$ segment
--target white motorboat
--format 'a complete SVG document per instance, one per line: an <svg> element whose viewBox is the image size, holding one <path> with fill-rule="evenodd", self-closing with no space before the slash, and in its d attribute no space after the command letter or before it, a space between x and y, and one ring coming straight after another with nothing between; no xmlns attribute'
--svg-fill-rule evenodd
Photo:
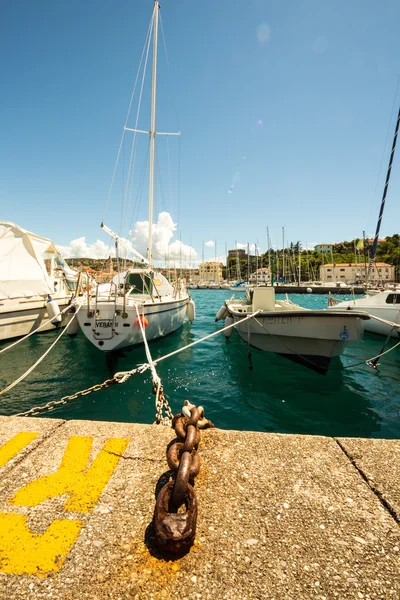
<svg viewBox="0 0 400 600"><path fill-rule="evenodd" d="M254 347L267 352L273 352L323 374L327 372L332 357L342 354L349 342L361 340L363 333L362 321L370 318L367 314L362 312L354 312L319 310L310 310L294 304L288 300L281 301L275 299L275 291L273 287L255 287L245 300L231 299L226 301L217 314L217 319L226 318L226 324L239 323L236 327L240 337ZM254 313L254 318L243 320Z"/></svg>
<svg viewBox="0 0 400 600"><path fill-rule="evenodd" d="M152 239L153 205L155 170L156 106L157 44L158 33L159 2L155 0L150 27L153 41L153 53L150 127L145 130L130 129L124 125L123 136L129 131L148 134L150 138L149 166L148 231L148 242L147 259L135 250L135 255L145 267L137 269L130 269L116 276L110 286L97 290L95 295L82 305L78 315L79 324L86 337L98 348L103 351L112 351L143 343L142 327L145 328L147 341L163 337L177 330L183 323L187 314L190 321L194 321L195 311L194 303L190 298L182 281L178 279L173 286L164 276L152 269ZM102 223L102 227L115 239L117 251L120 237ZM150 36L147 40L147 53L149 52Z"/></svg>
<svg viewBox="0 0 400 600"><path fill-rule="evenodd" d="M210 282L208 286L208 289L220 289L220 284L215 282Z"/></svg>
<svg viewBox="0 0 400 600"><path fill-rule="evenodd" d="M327 310L342 311L364 311L371 316L386 320L400 325L400 291L386 290L377 293L371 296L368 295L362 298L355 299L348 301L342 301L338 302L335 298L331 298L331 305ZM400 328L395 327L372 318L364 322L364 330L371 333L398 338L400 337Z"/></svg>
<svg viewBox="0 0 400 600"><path fill-rule="evenodd" d="M40 331L47 331L67 324L70 317L66 312L60 314L71 302L76 290L78 273L71 269L63 259L51 240L27 231L13 223L2 221L0 225L0 341L23 336L41 327Z"/></svg>
<svg viewBox="0 0 400 600"><path fill-rule="evenodd" d="M196 287L199 289L208 289L208 287L207 283L203 282L199 282L198 286Z"/></svg>

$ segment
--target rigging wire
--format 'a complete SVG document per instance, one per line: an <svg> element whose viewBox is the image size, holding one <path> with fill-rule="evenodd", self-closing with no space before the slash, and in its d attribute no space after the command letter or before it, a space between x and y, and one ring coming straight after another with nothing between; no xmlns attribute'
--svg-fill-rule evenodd
<svg viewBox="0 0 400 600"><path fill-rule="evenodd" d="M138 121L139 121L141 105L143 94L145 79L150 48L151 36L149 36L147 42L148 42L146 56L143 71L136 115L134 131L129 162L129 165L122 209L121 212L121 218L120 227L122 232L124 212L125 212L125 207L129 193L130 181L134 179L134 171L136 162L137 146L136 142L137 138ZM125 125L126 128L127 119ZM129 205L127 209L129 211Z"/></svg>
<svg viewBox="0 0 400 600"><path fill-rule="evenodd" d="M133 100L135 93L138 80L146 47L149 45L149 40L151 36L153 25L153 21L154 17L152 17L149 26L146 36L136 76L133 89L131 96L121 138L120 145L118 151L113 173L106 202L105 208L103 214L103 221L104 221L107 211L109 203L114 181L119 160L122 146L125 134L125 128L127 124L129 117Z"/></svg>

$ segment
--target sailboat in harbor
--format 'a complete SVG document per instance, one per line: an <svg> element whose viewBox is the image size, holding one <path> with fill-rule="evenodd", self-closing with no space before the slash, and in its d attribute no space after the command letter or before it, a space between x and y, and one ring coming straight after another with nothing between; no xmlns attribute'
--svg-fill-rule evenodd
<svg viewBox="0 0 400 600"><path fill-rule="evenodd" d="M156 127L157 46L158 42L159 1L155 0L150 26L153 44L150 129L146 131L127 128L125 123L123 134L127 131L138 133L147 133L150 139L149 156L148 227L148 246L146 258L136 251L134 253L142 266L138 268L131 268L117 274L109 284L97 287L93 295L88 295L87 299L80 307L77 317L84 335L98 348L103 351L113 351L143 343L143 334L150 341L167 335L179 329L186 317L192 322L195 316L195 307L182 280L176 279L173 285L160 273L152 267L152 233L155 174L155 139L157 134ZM102 228L115 240L116 250L118 257L118 244L122 239L103 223ZM180 135L176 133L168 135Z"/></svg>

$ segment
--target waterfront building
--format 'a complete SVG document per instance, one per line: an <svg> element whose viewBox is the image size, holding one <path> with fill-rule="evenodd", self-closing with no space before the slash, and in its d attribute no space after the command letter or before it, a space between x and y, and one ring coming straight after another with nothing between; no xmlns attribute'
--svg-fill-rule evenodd
<svg viewBox="0 0 400 600"><path fill-rule="evenodd" d="M258 269L254 272L250 274L249 278L249 282L252 283L270 283L271 278L270 269L267 267L263 267Z"/></svg>
<svg viewBox="0 0 400 600"><path fill-rule="evenodd" d="M365 281L368 273L368 264L360 263L338 263L334 264L326 264L320 266L320 280L326 282L342 282L348 284L361 280ZM379 262L372 265L370 277L370 282L387 282L394 281L395 277L395 269L393 265Z"/></svg>
<svg viewBox="0 0 400 600"><path fill-rule="evenodd" d="M199 270L200 280L205 281L210 281L218 283L223 280L222 270L223 266L221 262L204 262L199 264Z"/></svg>
<svg viewBox="0 0 400 600"><path fill-rule="evenodd" d="M315 251L316 252L320 254L329 254L332 252L333 248L333 244L320 243L322 244L317 244L314 249Z"/></svg>

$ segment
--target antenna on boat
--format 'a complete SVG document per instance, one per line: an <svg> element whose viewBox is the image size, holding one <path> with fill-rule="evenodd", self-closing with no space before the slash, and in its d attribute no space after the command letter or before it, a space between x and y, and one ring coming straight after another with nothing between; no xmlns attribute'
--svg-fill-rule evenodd
<svg viewBox="0 0 400 600"><path fill-rule="evenodd" d="M366 280L366 285L368 282L370 277L373 261L374 263L378 243L379 235L383 213L391 171L396 145L400 121L400 108L399 108L392 147L389 162L386 179L377 224L376 231L371 251L369 260L368 273Z"/></svg>

